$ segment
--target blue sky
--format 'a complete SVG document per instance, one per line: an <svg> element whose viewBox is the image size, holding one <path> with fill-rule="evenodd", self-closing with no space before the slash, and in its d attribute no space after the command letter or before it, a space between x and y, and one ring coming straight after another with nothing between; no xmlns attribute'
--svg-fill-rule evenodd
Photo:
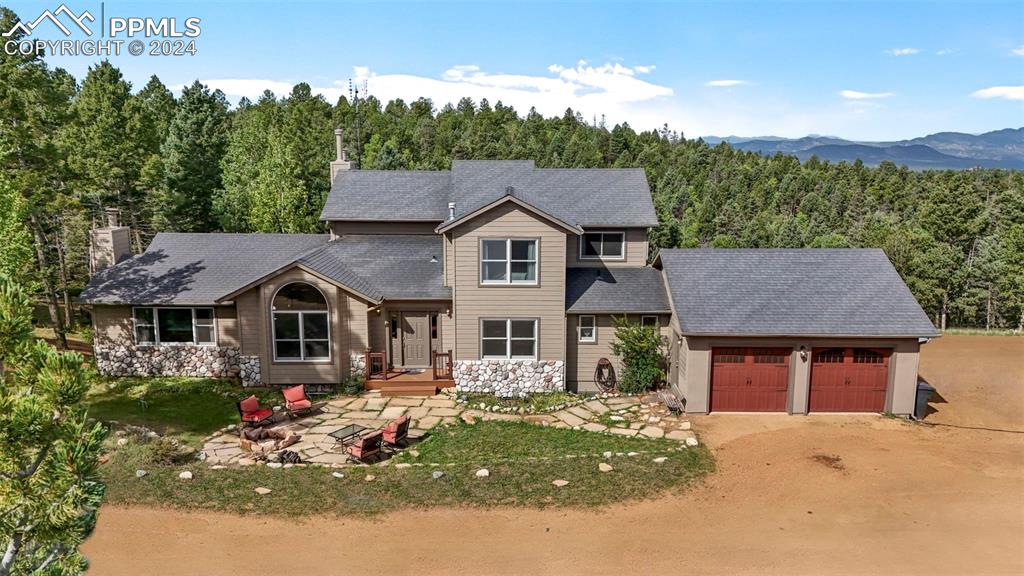
<svg viewBox="0 0 1024 576"><path fill-rule="evenodd" d="M370 93L382 98L430 96L438 106L463 96L501 100L523 112L531 105L546 115L560 114L569 105L589 119L604 114L609 123L627 121L640 130L665 124L688 135L801 136L812 132L862 140L902 139L947 130L974 132L1024 126L1024 2L972 3L933 2L627 3L488 2L470 3L210 2L105 2L105 16L199 17L202 29L195 56L123 56L110 58L139 89L153 73L173 87L198 79L223 90L232 101L270 89L282 96L294 82L305 81L333 101L346 90L348 78L366 79ZM95 57L63 56L48 60L82 78ZM23 18L34 18L45 8L55 9L60 2L5 2ZM71 10L100 14L100 2L66 1ZM40 28L34 34L53 39L61 34Z"/></svg>

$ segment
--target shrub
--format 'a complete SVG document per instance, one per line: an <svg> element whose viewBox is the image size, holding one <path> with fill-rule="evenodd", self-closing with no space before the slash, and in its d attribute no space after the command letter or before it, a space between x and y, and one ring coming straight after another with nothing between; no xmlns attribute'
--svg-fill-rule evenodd
<svg viewBox="0 0 1024 576"><path fill-rule="evenodd" d="M181 464L188 462L194 459L194 454L191 450L185 449L172 439L163 437L152 440L146 444L146 459L149 463L166 465Z"/></svg>
<svg viewBox="0 0 1024 576"><path fill-rule="evenodd" d="M612 351L622 359L623 370L617 385L621 392L635 394L656 388L664 379L663 361L664 356L662 339L658 329L653 327L646 327L630 322L624 317L614 319L616 341L612 343Z"/></svg>
<svg viewBox="0 0 1024 576"><path fill-rule="evenodd" d="M365 381L363 375L356 375L351 377L341 385L341 392L346 395L353 396L360 394L365 389Z"/></svg>

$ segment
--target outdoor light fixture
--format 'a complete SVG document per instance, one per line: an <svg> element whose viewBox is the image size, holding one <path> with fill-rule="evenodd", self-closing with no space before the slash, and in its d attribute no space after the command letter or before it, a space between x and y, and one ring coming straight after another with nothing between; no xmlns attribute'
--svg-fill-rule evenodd
<svg viewBox="0 0 1024 576"><path fill-rule="evenodd" d="M807 359L807 351L805 346L801 345L799 349L800 357L802 361L806 361Z"/></svg>

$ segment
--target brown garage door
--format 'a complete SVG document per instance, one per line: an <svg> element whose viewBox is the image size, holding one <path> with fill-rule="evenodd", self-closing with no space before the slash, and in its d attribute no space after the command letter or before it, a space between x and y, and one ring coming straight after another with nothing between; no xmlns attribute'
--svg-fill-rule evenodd
<svg viewBox="0 0 1024 576"><path fill-rule="evenodd" d="M783 348L714 348L712 352L711 411L762 411L766 412L785 411L789 376L788 364L791 350Z"/></svg>
<svg viewBox="0 0 1024 576"><path fill-rule="evenodd" d="M809 410L813 412L881 412L884 408L888 377L888 367L890 351L864 348L828 348L814 350L811 374Z"/></svg>

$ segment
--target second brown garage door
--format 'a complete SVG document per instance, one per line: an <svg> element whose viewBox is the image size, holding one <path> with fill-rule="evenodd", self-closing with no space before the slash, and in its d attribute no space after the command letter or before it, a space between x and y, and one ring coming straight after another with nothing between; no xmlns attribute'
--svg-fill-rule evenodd
<svg viewBox="0 0 1024 576"><path fill-rule="evenodd" d="M788 364L791 350L783 348L712 348L711 402L711 411L737 411L780 412L785 411L789 377Z"/></svg>
<svg viewBox="0 0 1024 576"><path fill-rule="evenodd" d="M828 348L814 350L811 370L809 408L810 412L883 412L888 380L888 367L890 351L864 348Z"/></svg>

